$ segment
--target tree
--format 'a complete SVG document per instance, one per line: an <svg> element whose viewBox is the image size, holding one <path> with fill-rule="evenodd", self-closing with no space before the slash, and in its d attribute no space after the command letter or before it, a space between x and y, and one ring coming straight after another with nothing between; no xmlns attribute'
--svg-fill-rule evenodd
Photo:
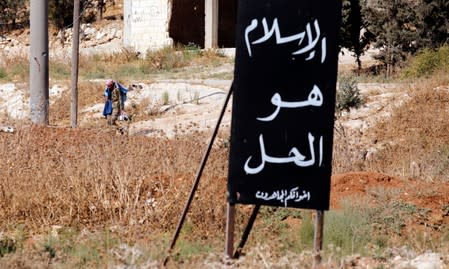
<svg viewBox="0 0 449 269"><path fill-rule="evenodd" d="M407 56L417 51L416 41L418 36L416 17L416 10L419 5L419 1L405 0L373 0L367 2L364 10L366 15L366 20L369 24L367 28L375 37L374 47L381 51L374 57L385 65L387 70L387 76L391 75L396 67L403 63Z"/></svg>
<svg viewBox="0 0 449 269"><path fill-rule="evenodd" d="M342 3L342 22L340 30L340 46L347 49L355 55L359 71L361 68L361 62L360 58L366 50L370 42L374 40L374 37L372 33L366 30L367 25L364 17L362 13L362 7L360 1L362 0L344 0Z"/></svg>
<svg viewBox="0 0 449 269"><path fill-rule="evenodd" d="M109 2L111 2L113 6L114 4L115 6L115 0L98 0L96 1L97 15L97 20L101 20L103 19L103 15L106 10L107 4Z"/></svg>
<svg viewBox="0 0 449 269"><path fill-rule="evenodd" d="M49 18L52 23L59 29L71 26L73 21L73 0L49 0ZM100 15L100 20L103 14L106 10L106 2L115 2L111 0L80 0L81 12L81 19L85 21L94 21L98 12Z"/></svg>
<svg viewBox="0 0 449 269"><path fill-rule="evenodd" d="M418 8L418 21L420 22L418 26L419 42L416 43L419 48L430 48L434 49L442 46L446 43L449 43L449 1L445 0L422 0L422 4Z"/></svg>
<svg viewBox="0 0 449 269"><path fill-rule="evenodd" d="M52 0L50 1L49 2L49 18L50 20L53 24L55 26L59 29L61 29L70 25L71 25L73 18L73 1L69 0Z"/></svg>
<svg viewBox="0 0 449 269"><path fill-rule="evenodd" d="M0 30L3 30L7 28L15 28L17 25L17 23L28 23L29 13L27 7L29 4L29 0L0 0Z"/></svg>
<svg viewBox="0 0 449 269"><path fill-rule="evenodd" d="M97 14L99 14L99 20L102 20L103 18L103 13L106 7L106 0L98 0L97 3Z"/></svg>

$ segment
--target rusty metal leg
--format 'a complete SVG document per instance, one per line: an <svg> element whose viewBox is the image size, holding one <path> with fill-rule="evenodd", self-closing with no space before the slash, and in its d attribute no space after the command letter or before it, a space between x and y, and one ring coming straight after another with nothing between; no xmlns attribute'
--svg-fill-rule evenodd
<svg viewBox="0 0 449 269"><path fill-rule="evenodd" d="M260 208L260 205L255 205L255 206L249 219L241 240L234 254L233 258L236 259L240 257L242 250L244 246L245 245L254 223Z"/></svg>
<svg viewBox="0 0 449 269"><path fill-rule="evenodd" d="M235 205L233 204L227 203L227 212L226 233L226 239L225 252L225 256L228 258L232 258L233 252L234 239L235 219Z"/></svg>
<svg viewBox="0 0 449 269"><path fill-rule="evenodd" d="M314 264L313 266L314 268L321 263L321 255L323 240L323 236L324 216L324 211L322 210L317 210L316 213L315 225L314 240Z"/></svg>

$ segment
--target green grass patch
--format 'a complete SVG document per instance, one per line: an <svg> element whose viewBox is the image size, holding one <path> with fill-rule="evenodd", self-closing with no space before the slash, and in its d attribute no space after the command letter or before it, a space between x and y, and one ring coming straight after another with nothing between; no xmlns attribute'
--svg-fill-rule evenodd
<svg viewBox="0 0 449 269"><path fill-rule="evenodd" d="M282 220L283 221L289 217L295 218L299 218L298 219L302 217L301 211L296 209L277 207L272 207L266 206L260 208L259 217L264 223L265 224L271 226L271 228L274 228L273 232L282 232L283 228L286 226L282 224Z"/></svg>
<svg viewBox="0 0 449 269"><path fill-rule="evenodd" d="M8 77L8 75L5 69L6 68L0 67L0 80L7 79Z"/></svg>
<svg viewBox="0 0 449 269"><path fill-rule="evenodd" d="M305 246L313 246L314 232L314 225L312 219L311 214L305 214L301 225L299 233L300 235L300 239L301 243Z"/></svg>
<svg viewBox="0 0 449 269"><path fill-rule="evenodd" d="M54 79L61 80L65 80L70 78L71 74L71 67L69 64L58 61L54 61L56 62L50 62L49 65L49 75Z"/></svg>
<svg viewBox="0 0 449 269"><path fill-rule="evenodd" d="M197 241L193 241L181 239L177 242L177 252L173 259L176 261L180 261L184 259L188 259L192 257L197 257L202 255L207 254L215 250L215 248L211 245L205 242Z"/></svg>
<svg viewBox="0 0 449 269"><path fill-rule="evenodd" d="M8 66L8 77L11 79L22 81L28 81L29 75L29 61L26 59L22 58L18 58L14 63Z"/></svg>
<svg viewBox="0 0 449 269"><path fill-rule="evenodd" d="M170 102L169 95L168 91L164 91L162 94L162 104L164 105L168 105Z"/></svg>
<svg viewBox="0 0 449 269"><path fill-rule="evenodd" d="M330 211L325 216L324 235L324 245L332 245L341 249L341 254L352 254L356 252L358 253L362 252L367 243L371 240L370 236L371 227L368 222L369 220L367 211L360 207L355 208L348 203L341 211Z"/></svg>
<svg viewBox="0 0 449 269"><path fill-rule="evenodd" d="M0 257L2 257L7 254L12 253L16 251L17 247L16 241L8 237L4 237L0 239Z"/></svg>
<svg viewBox="0 0 449 269"><path fill-rule="evenodd" d="M104 79L108 77L110 77L110 73L106 73L106 71L103 67L99 66L96 66L96 67L89 70L83 70L83 71L79 73L87 79Z"/></svg>

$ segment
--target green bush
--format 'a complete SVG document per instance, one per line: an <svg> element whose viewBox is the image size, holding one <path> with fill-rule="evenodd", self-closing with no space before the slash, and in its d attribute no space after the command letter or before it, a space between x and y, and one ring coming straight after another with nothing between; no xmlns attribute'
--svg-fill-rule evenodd
<svg viewBox="0 0 449 269"><path fill-rule="evenodd" d="M306 246L312 246L314 237L314 226L312 218L310 214L304 214L302 222L299 233L300 233L300 239L302 244Z"/></svg>
<svg viewBox="0 0 449 269"><path fill-rule="evenodd" d="M339 83L336 94L336 110L337 114L341 114L344 110L349 112L351 108L358 108L363 105L365 101L361 94L359 89L357 85L357 81L352 77L348 76L343 76L339 78Z"/></svg>
<svg viewBox="0 0 449 269"><path fill-rule="evenodd" d="M170 101L169 97L170 98L168 91L164 91L162 94L162 101L163 105L168 105Z"/></svg>
<svg viewBox="0 0 449 269"><path fill-rule="evenodd" d="M325 216L324 235L324 245L332 245L341 248L342 254L352 254L356 252L362 252L367 243L371 241L371 230L369 214L369 210L365 209L365 205L354 205L349 201L345 201L342 211L329 211Z"/></svg>
<svg viewBox="0 0 449 269"><path fill-rule="evenodd" d="M6 254L15 252L16 250L16 243L13 239L6 237L2 237L4 238L0 238L0 257L2 257Z"/></svg>
<svg viewBox="0 0 449 269"><path fill-rule="evenodd" d="M190 43L183 48L183 53L186 58L191 59L195 57L200 57L202 53L201 52L201 48L197 45L193 43Z"/></svg>
<svg viewBox="0 0 449 269"><path fill-rule="evenodd" d="M405 69L404 74L405 77L418 77L429 76L436 72L441 71L449 71L449 46L446 45L436 50L426 49L422 50L417 56L410 60L409 67Z"/></svg>
<svg viewBox="0 0 449 269"><path fill-rule="evenodd" d="M3 79L7 77L7 74L4 68L0 67L0 79Z"/></svg>

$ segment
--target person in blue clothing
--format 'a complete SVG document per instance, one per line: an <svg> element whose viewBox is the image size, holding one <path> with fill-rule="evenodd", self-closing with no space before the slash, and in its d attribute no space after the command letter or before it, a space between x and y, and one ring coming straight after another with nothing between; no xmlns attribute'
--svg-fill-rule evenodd
<svg viewBox="0 0 449 269"><path fill-rule="evenodd" d="M117 120L128 120L128 117L125 111L125 107L126 95L129 90L119 83L109 78L106 82L106 87L104 93L104 98L105 104L103 114L108 121L108 125L117 125Z"/></svg>

